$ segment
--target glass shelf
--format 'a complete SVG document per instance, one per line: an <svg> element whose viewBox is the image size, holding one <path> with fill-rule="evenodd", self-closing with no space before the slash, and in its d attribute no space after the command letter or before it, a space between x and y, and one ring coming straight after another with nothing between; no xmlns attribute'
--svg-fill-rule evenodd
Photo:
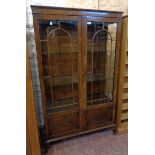
<svg viewBox="0 0 155 155"><path fill-rule="evenodd" d="M87 42L93 42L93 40L87 40ZM103 39L104 40L106 40L107 42L107 40L111 41L111 39L105 39L107 38ZM115 42L116 40L117 39L112 39L112 42Z"/></svg>
<svg viewBox="0 0 155 155"><path fill-rule="evenodd" d="M96 50L98 51L93 51L93 53L98 53L103 54L101 53L105 54L112 53L110 54L115 54L116 51L114 50L100 50L102 51ZM87 53L92 53L92 50L88 50Z"/></svg>
<svg viewBox="0 0 155 155"><path fill-rule="evenodd" d="M79 80L78 76L74 75L76 76L43 76L43 79L46 79L51 78L52 82L52 85L65 85L73 83L71 82L75 83L78 83L79 81ZM100 81L109 80L113 80L113 77L109 77L109 74L108 77L107 76L106 78L104 73L97 73L91 74L93 73L87 73L87 82L94 81ZM93 75L93 80L92 78Z"/></svg>
<svg viewBox="0 0 155 155"><path fill-rule="evenodd" d="M58 43L56 41L46 40L40 40L40 42L45 42L54 43ZM70 42L78 42L78 40L73 40Z"/></svg>
<svg viewBox="0 0 155 155"><path fill-rule="evenodd" d="M73 104L73 98L67 98L69 99L56 100L52 103L48 102L47 105L47 109L55 108L63 106L67 106ZM78 100L76 96L74 103L75 104L77 104L77 100Z"/></svg>
<svg viewBox="0 0 155 155"><path fill-rule="evenodd" d="M109 80L113 80L113 77L108 76L110 75L105 75L105 73L93 73L89 72L88 74L87 72L87 80L88 82L93 81L100 81ZM93 80L92 78L93 76ZM106 76L108 77L105 77Z"/></svg>
<svg viewBox="0 0 155 155"><path fill-rule="evenodd" d="M67 51L50 51L52 52L48 51L48 53L46 52L42 52L42 55L46 55L50 54L48 55L57 54L71 54L74 53L72 54L76 53L80 53L77 51L71 51L73 52Z"/></svg>
<svg viewBox="0 0 155 155"><path fill-rule="evenodd" d="M55 100L53 103L47 102L47 109L49 109L54 108L52 109L59 107L69 106L73 104L78 104L77 100L78 102L78 98L76 96L73 102L73 98L64 99L60 100Z"/></svg>
<svg viewBox="0 0 155 155"><path fill-rule="evenodd" d="M46 110L47 114L59 112L69 110L76 109L74 108L79 109L79 103L78 102L74 102L73 104L73 99L67 99L69 100L64 100L54 101L53 105L51 106L47 106Z"/></svg>
<svg viewBox="0 0 155 155"><path fill-rule="evenodd" d="M93 105L101 104L108 103L112 103L112 98L109 98L107 95L103 94L93 94L93 98L92 100L91 96L87 96L87 104L88 106Z"/></svg>
<svg viewBox="0 0 155 155"><path fill-rule="evenodd" d="M43 79L47 79L51 78L51 81L53 86L60 85L67 85L73 83L71 82L76 83L80 82L79 81L79 80L78 76L74 75L76 76L43 76Z"/></svg>

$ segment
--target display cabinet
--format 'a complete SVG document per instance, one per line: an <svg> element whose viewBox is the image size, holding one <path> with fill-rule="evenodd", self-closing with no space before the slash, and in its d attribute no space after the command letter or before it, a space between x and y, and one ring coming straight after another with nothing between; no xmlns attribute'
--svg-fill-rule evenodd
<svg viewBox="0 0 155 155"><path fill-rule="evenodd" d="M115 115L116 115L115 111L117 103L117 85L119 69L120 35L120 24L122 12L103 11L52 7L38 6L31 6L33 15L35 33L36 49L37 49L39 73L42 96L42 105L44 113L44 118L45 130L47 142L49 142L77 135L102 129L107 128L115 129Z"/></svg>

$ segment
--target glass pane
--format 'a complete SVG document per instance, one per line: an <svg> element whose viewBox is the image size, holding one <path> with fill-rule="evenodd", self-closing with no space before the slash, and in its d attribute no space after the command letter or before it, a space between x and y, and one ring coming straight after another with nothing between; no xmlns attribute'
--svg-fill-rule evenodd
<svg viewBox="0 0 155 155"><path fill-rule="evenodd" d="M51 98L51 85L50 78L45 78L47 79L44 79L45 90L46 100L47 107L49 107L52 101Z"/></svg>
<svg viewBox="0 0 155 155"><path fill-rule="evenodd" d="M115 64L115 49L116 41L117 23L97 22L96 22L91 21L87 22L87 105L91 105L98 104L108 103L112 102L113 96L113 83Z"/></svg>
<svg viewBox="0 0 155 155"><path fill-rule="evenodd" d="M50 32L55 29L57 28L61 28L64 29L71 35L72 39L73 40L77 40L77 21L71 21L65 20L67 21L63 20L65 21L61 20L39 20L39 26L40 36L40 40L46 40L49 33Z"/></svg>
<svg viewBox="0 0 155 155"><path fill-rule="evenodd" d="M78 93L79 88L78 84L79 80L78 65L78 51L77 28L77 21L52 20L40 20L39 22L40 38L42 55L43 71L43 78L48 78L50 79L51 93L50 104L47 103L47 113L49 113L58 112L75 108L78 108L78 104L79 100Z"/></svg>

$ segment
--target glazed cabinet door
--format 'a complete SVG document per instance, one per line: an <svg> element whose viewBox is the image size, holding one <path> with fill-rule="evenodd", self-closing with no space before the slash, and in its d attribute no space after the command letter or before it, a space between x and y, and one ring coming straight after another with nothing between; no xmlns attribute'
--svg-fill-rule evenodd
<svg viewBox="0 0 155 155"><path fill-rule="evenodd" d="M94 17L87 17L89 16L83 18L83 38L84 46L83 44L84 59L83 64L84 68L83 71L85 74L85 105L83 106L84 112L84 124L83 124L86 129L91 129L99 127L102 127L114 124L115 120L115 110L116 96L117 72L117 60L116 55L118 48L116 41L119 39L117 31L119 25L117 19L112 18Z"/></svg>
<svg viewBox="0 0 155 155"><path fill-rule="evenodd" d="M76 16L70 16L48 15L41 15L34 18L34 21L37 22L35 30L39 32L37 39L38 55L40 63L39 71L42 88L43 104L44 110L45 124L47 139L56 138L70 134L78 131L80 127L80 94L80 67L81 41L80 37L81 33L81 18Z"/></svg>

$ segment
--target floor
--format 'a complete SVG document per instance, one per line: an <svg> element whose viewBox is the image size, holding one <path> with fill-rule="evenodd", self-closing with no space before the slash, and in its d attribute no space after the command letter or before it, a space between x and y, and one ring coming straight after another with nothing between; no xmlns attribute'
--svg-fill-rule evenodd
<svg viewBox="0 0 155 155"><path fill-rule="evenodd" d="M58 143L51 145L46 155L127 155L128 153L128 136L127 134L117 135L113 135L112 131L106 131L102 132L99 132L87 135L81 136L74 138L62 141Z"/></svg>

